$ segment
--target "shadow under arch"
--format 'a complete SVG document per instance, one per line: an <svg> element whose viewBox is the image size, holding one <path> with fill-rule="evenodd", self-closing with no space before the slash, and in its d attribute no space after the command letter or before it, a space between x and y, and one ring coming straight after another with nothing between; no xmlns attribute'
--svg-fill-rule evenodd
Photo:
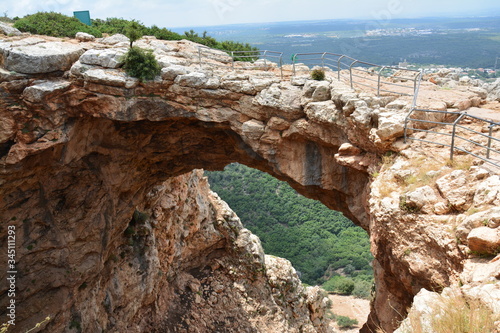
<svg viewBox="0 0 500 333"><path fill-rule="evenodd" d="M17 236L24 248L34 247L36 251L23 251L19 256L19 270L23 272L18 281L23 290L19 294L20 301L34 305L19 310L17 319L28 328L33 324L30 320L43 310L54 314L69 299L78 299L73 284L78 283L77 290L84 290L88 277L96 277L110 268L110 259L121 255L108 252L116 247L133 213L148 189L166 180L186 173L194 169L222 170L229 163L237 162L262 171L288 183L300 194L320 201L328 207L339 211L359 225L366 226L362 221L366 213L360 214L360 205L353 211L352 202L362 203L368 176L362 172L334 164L334 154L338 151L338 146L324 145L295 136L286 139L285 152L276 151L266 156L257 153L242 135L238 134L226 123L205 122L184 117L175 117L162 121L143 120L130 122L88 117L68 119L66 130L67 137L49 148L29 155L16 164L3 166L10 180L2 185L1 218L5 220L13 219L21 225ZM72 308L56 319L61 322L79 319ZM74 256L78 248L89 248L82 257ZM25 265L22 257L29 258L32 266ZM52 281L47 285L38 285L35 281ZM104 295L105 306L112 307L106 300L113 297ZM330 165L331 170L324 170L324 165ZM325 175L330 177L325 188ZM37 244L44 247L36 250Z"/></svg>

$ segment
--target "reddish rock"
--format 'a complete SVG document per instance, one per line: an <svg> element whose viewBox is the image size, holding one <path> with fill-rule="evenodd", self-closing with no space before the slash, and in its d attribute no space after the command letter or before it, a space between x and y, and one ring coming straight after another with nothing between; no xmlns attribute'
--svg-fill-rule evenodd
<svg viewBox="0 0 500 333"><path fill-rule="evenodd" d="M467 238L468 245L471 251L479 253L496 254L500 251L500 228L479 227L472 230L469 234Z"/></svg>

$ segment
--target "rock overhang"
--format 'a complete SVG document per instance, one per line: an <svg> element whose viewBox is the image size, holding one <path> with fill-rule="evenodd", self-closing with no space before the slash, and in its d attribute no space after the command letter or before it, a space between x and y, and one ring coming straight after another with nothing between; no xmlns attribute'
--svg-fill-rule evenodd
<svg viewBox="0 0 500 333"><path fill-rule="evenodd" d="M156 180L171 178L197 167L221 168L228 163L237 161L267 172L289 183L301 193L321 201L331 208L339 210L371 232L378 256L376 266L381 277L394 279L389 295L399 297L400 305L407 305L416 285L432 286L432 278L445 283L449 268L457 266L455 249L441 272L438 266L431 269L408 263L411 272L401 278L406 289L396 287L396 270L405 268L406 261L396 258L402 245L393 239L385 244L382 238L397 230L389 215L399 211L398 198L387 197L380 200L380 210L368 202L372 189L370 172L379 162L381 154L389 150L401 151L407 147L393 144L402 134L402 126L409 101L357 92L344 83L333 79L319 83L304 77L283 80L272 71L245 71L216 66L220 51L214 51L213 57L200 64L195 44L186 41L165 42L146 39L138 42L144 47L152 47L162 66L162 75L151 82L141 82L126 75L116 64L104 59L120 53L124 45L107 46L97 42L81 44L84 50L101 50L88 58L76 57L64 75L19 74L5 69L0 72L0 87L9 98L1 101L6 107L0 111L2 133L0 143L8 147L0 160L6 173L29 165L39 174L52 166L71 174L71 169L86 168L96 179L111 187L121 185L135 187L134 178L152 183ZM410 201L420 202L420 194L430 193L428 187L410 194ZM19 40L17 45L38 45L46 43L37 38L25 41ZM428 202L435 199L431 194L421 204L436 209ZM415 225L416 233L434 233ZM411 239L410 230L402 229L400 234ZM409 258L420 258L416 250ZM425 282L413 281L411 274ZM8 185L3 190L14 189Z"/></svg>

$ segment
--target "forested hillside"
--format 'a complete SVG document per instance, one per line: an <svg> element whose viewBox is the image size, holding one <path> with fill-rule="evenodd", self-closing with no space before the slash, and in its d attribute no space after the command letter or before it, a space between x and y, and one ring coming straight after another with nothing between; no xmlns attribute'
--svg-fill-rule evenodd
<svg viewBox="0 0 500 333"><path fill-rule="evenodd" d="M218 193L238 215L245 226L260 237L266 253L289 259L300 274L303 282L309 284L323 284L327 290L364 297L368 297L372 279L372 269L370 265L372 257L369 251L369 241L366 232L352 223L340 213L329 209L319 202L304 197L298 194L287 184L257 170L238 164L230 164L221 172L206 172L210 182L212 190Z"/></svg>

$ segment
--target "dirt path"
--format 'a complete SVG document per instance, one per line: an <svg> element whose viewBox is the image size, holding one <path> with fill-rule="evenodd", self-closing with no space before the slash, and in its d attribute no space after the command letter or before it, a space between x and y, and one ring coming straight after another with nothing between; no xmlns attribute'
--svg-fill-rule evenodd
<svg viewBox="0 0 500 333"><path fill-rule="evenodd" d="M338 330L338 326L334 326L338 331L348 333L352 333L359 332L359 330L363 325L366 321L370 310L369 300L355 298L352 296L330 295L329 294L329 298L332 302L331 310L334 314L348 317L354 319L358 320L358 324L353 329L345 330Z"/></svg>

